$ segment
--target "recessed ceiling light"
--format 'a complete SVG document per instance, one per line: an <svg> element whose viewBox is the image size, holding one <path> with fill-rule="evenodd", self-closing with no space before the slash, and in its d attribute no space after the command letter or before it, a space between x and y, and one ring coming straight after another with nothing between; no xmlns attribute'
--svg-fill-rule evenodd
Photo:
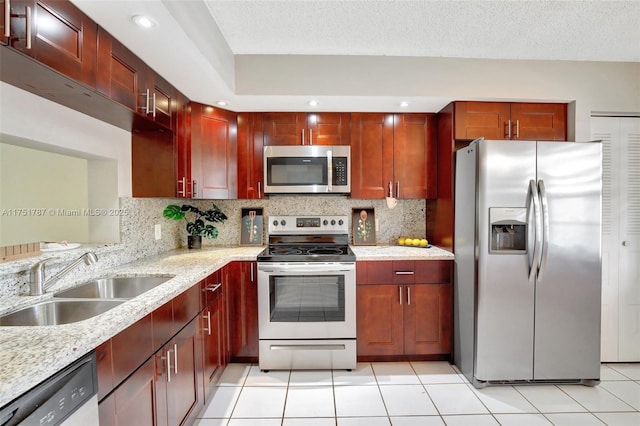
<svg viewBox="0 0 640 426"><path fill-rule="evenodd" d="M157 26L157 23L149 17L141 15L136 15L132 17L132 21L137 25L143 28L151 28Z"/></svg>
<svg viewBox="0 0 640 426"><path fill-rule="evenodd" d="M400 107L404 108L408 107L409 103L405 101L401 101L403 102L400 102Z"/></svg>
<svg viewBox="0 0 640 426"><path fill-rule="evenodd" d="M315 107L319 105L319 102L316 100L312 100L308 102L308 105L312 107Z"/></svg>
<svg viewBox="0 0 640 426"><path fill-rule="evenodd" d="M220 100L215 103L219 106L226 106L230 104L226 101L224 100Z"/></svg>

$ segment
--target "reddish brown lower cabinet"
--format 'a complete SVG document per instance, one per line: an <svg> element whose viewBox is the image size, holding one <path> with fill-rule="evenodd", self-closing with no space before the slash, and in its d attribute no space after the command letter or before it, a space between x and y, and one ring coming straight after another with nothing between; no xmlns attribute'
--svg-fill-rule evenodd
<svg viewBox="0 0 640 426"><path fill-rule="evenodd" d="M99 409L100 424L107 426L154 426L158 424L156 414L156 388L154 384L155 370L155 363L154 358L150 358L131 375L127 380L105 399L100 402Z"/></svg>
<svg viewBox="0 0 640 426"><path fill-rule="evenodd" d="M202 385L198 379L197 366L201 361L201 355L198 334L198 318L193 320L155 355L155 363L156 369L155 382L158 425L182 425L194 418L199 408L198 404Z"/></svg>
<svg viewBox="0 0 640 426"><path fill-rule="evenodd" d="M358 357L362 360L385 360L395 358L428 359L446 359L450 357L452 336L451 261L393 261L371 262L357 262L357 337Z"/></svg>
<svg viewBox="0 0 640 426"><path fill-rule="evenodd" d="M206 279L203 286L203 292L206 306L200 314L201 328L202 365L202 377L204 392L204 401L208 401L211 395L214 387L223 370L223 323L222 313L223 295L222 286L220 282L220 274L216 273Z"/></svg>
<svg viewBox="0 0 640 426"><path fill-rule="evenodd" d="M205 395L210 395L226 361L222 356L224 335L223 330L222 287L215 285L220 283L220 273L216 272L158 308L97 348L99 403L101 425L150 425L175 426L192 423L205 402Z"/></svg>
<svg viewBox="0 0 640 426"><path fill-rule="evenodd" d="M241 362L258 362L258 346L259 342L258 333L257 283L257 269L256 262L234 262L228 266L226 277L228 293L227 303L228 307L230 356L232 361Z"/></svg>

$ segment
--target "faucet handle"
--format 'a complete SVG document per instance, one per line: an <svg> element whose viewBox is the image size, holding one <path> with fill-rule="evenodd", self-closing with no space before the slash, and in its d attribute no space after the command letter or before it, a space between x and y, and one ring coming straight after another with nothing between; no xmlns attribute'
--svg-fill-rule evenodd
<svg viewBox="0 0 640 426"><path fill-rule="evenodd" d="M50 257L41 260L37 262L31 267L30 272L30 295L39 295L43 294L43 286L45 279L45 269L46 263L55 257Z"/></svg>

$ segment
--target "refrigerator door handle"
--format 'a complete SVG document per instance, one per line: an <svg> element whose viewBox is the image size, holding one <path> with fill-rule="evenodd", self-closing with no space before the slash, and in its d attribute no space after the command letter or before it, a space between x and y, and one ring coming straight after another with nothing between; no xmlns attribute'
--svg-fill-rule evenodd
<svg viewBox="0 0 640 426"><path fill-rule="evenodd" d="M541 226L540 213L541 209L539 196L536 181L532 179L530 182L530 200L529 204L533 203L534 213L534 234L535 234L533 255L531 261L529 275L529 281L532 282L534 281L538 272L538 268L541 246L541 241L540 241L542 233Z"/></svg>
<svg viewBox="0 0 640 426"><path fill-rule="evenodd" d="M542 223L542 227L543 231L542 240L543 240L541 257L540 265L538 269L538 279L541 279L546 265L548 256L549 234L549 220L548 201L546 193L545 185L543 180L538 180L538 186L541 203Z"/></svg>

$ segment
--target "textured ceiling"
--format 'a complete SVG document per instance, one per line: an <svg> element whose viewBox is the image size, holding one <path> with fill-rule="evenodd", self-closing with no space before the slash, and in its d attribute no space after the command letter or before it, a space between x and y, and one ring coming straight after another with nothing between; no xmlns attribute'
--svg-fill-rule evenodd
<svg viewBox="0 0 640 426"><path fill-rule="evenodd" d="M211 105L221 98L230 101L229 108L235 110L308 110L306 103L312 96L319 99L323 110L362 111L395 111L401 100L410 100L410 111L437 111L450 100L471 97L486 99L487 94L478 93L470 82L462 91L458 82L467 80L475 65L459 59L443 64L436 59L425 63L424 58L533 59L538 60L640 62L640 1L488 1L441 1L251 0L70 0L191 99ZM133 25L131 17L137 14L149 15L159 25L146 31ZM525 95L533 99L560 99L562 95L549 91L543 95L529 89ZM464 67L468 75L458 75L455 83L448 78L447 67ZM424 70L440 69L439 80L429 80ZM511 98L508 83L502 93L491 92L492 97ZM379 74L362 75L373 70Z"/></svg>
<svg viewBox="0 0 640 426"><path fill-rule="evenodd" d="M640 61L640 1L630 1L375 1L331 0L327 1L236 1L206 0L207 5L234 54L364 55L411 56L475 58L622 61Z"/></svg>

